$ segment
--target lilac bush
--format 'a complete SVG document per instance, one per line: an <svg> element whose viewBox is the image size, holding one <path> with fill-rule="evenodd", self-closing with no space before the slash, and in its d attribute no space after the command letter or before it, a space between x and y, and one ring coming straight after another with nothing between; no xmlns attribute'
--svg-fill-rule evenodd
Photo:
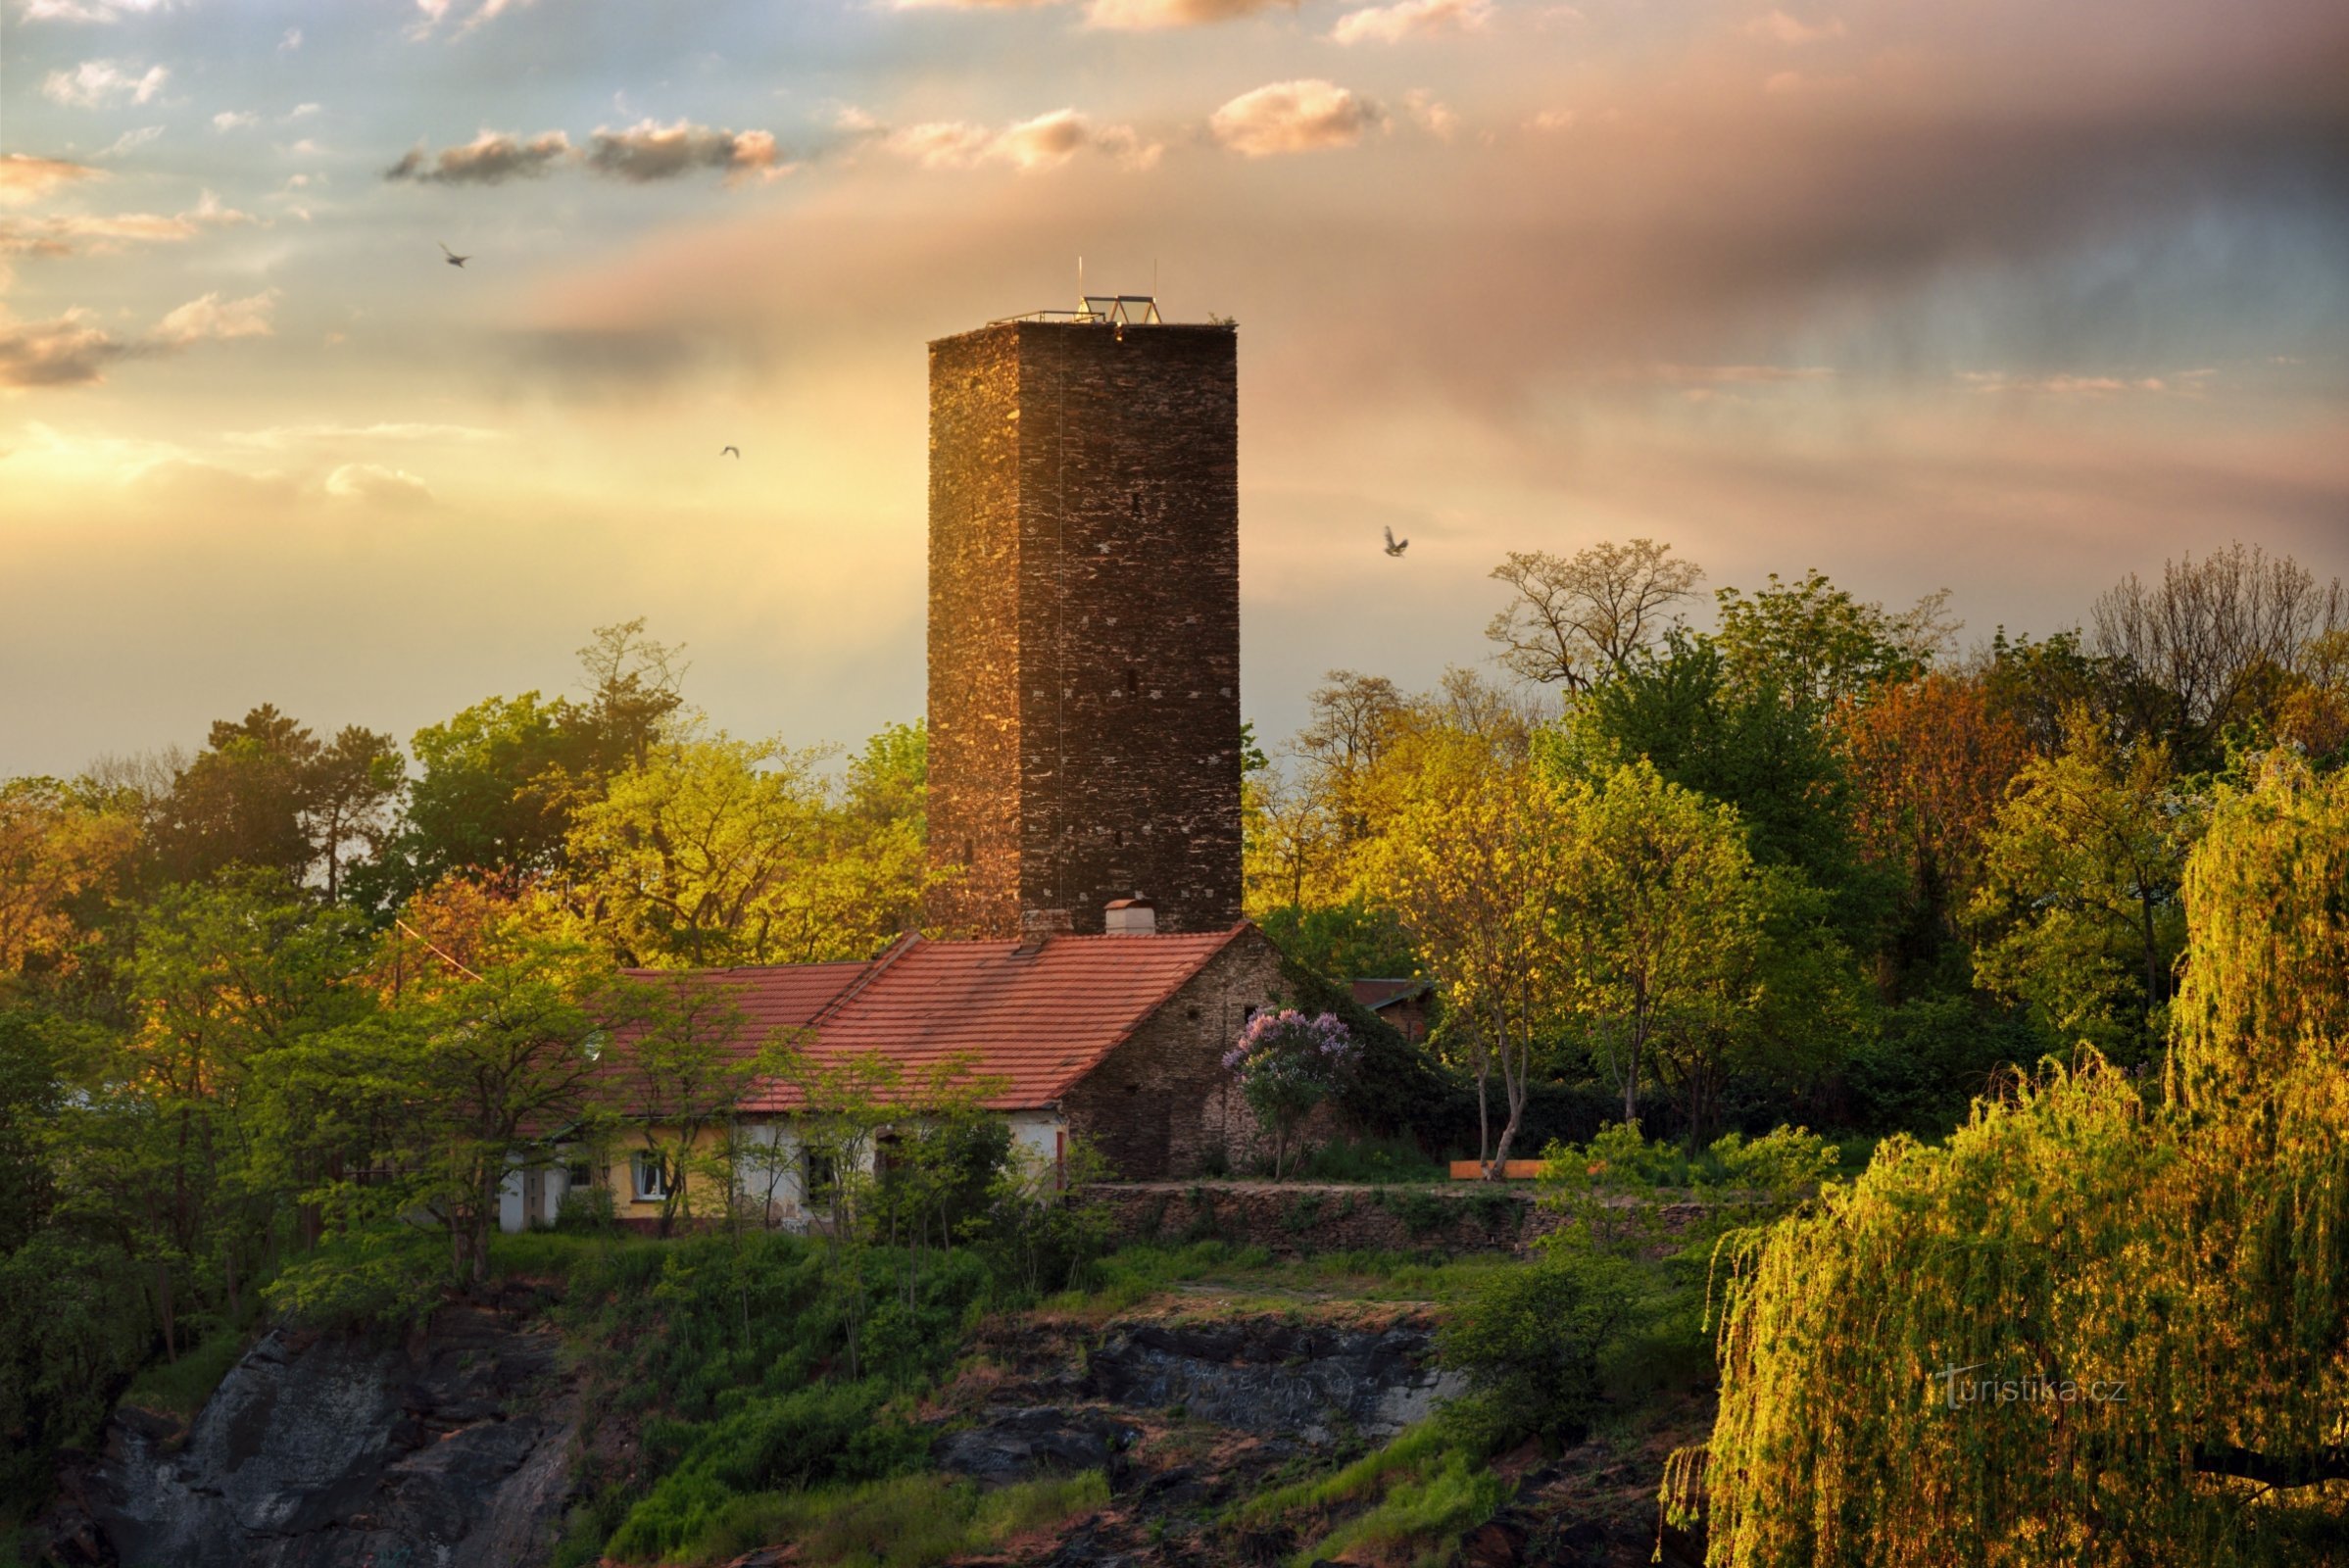
<svg viewBox="0 0 2349 1568"><path fill-rule="evenodd" d="M1361 1048L1336 1016L1326 1012L1312 1018L1294 1009L1260 1011L1249 1022L1222 1063L1237 1076L1242 1094L1262 1124L1271 1130L1274 1142L1274 1178L1279 1180L1287 1166L1293 1134L1305 1117L1343 1082L1358 1063Z"/></svg>

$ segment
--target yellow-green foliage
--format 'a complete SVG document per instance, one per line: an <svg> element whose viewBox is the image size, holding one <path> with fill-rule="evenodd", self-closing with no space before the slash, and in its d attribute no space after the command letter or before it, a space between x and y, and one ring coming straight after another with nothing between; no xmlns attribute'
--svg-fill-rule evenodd
<svg viewBox="0 0 2349 1568"><path fill-rule="evenodd" d="M1723 1401L1705 1468L1716 1565L2129 1563L2210 1565L2317 1561L2344 1549L2349 1482L2339 1481L2349 1397L2349 1093L2341 1049L2349 1013L2349 783L2281 770L2222 803L2188 871L2189 964L2177 1014L2172 1095L2150 1107L2136 1083L2090 1055L1976 1113L1940 1152L1894 1139L1859 1180L1775 1231L1732 1288L1722 1345Z"/></svg>
<svg viewBox="0 0 2349 1568"><path fill-rule="evenodd" d="M718 1563L762 1545L793 1544L798 1568L929 1568L952 1557L994 1550L1015 1539L1107 1504L1109 1491L1101 1471L1086 1471L1070 1477L1038 1480L991 1493L934 1474L906 1475L854 1487L755 1494L738 1499L673 1561L698 1564Z"/></svg>
<svg viewBox="0 0 2349 1568"><path fill-rule="evenodd" d="M1295 1568L1366 1551L1383 1561L1409 1554L1411 1560L1447 1558L1460 1534L1489 1518L1508 1493L1507 1484L1488 1470L1440 1421L1430 1420L1406 1430L1385 1447L1364 1456L1334 1473L1270 1491L1248 1500L1228 1516L1231 1525L1245 1527L1290 1521L1301 1524L1309 1544L1295 1555ZM1328 1529L1330 1516L1367 1501L1370 1506ZM1316 1540L1315 1525L1328 1532Z"/></svg>

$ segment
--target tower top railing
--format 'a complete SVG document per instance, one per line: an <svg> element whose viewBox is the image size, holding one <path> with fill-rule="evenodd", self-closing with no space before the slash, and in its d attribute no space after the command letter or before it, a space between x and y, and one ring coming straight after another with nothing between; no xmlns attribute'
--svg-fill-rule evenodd
<svg viewBox="0 0 2349 1568"><path fill-rule="evenodd" d="M998 318L990 325L1026 321L1050 321L1119 326L1164 323L1153 295L1083 295L1076 310L1040 310Z"/></svg>

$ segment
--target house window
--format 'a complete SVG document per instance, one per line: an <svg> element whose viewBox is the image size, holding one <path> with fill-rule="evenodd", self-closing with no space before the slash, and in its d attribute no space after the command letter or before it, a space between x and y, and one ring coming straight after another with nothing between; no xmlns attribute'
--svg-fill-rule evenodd
<svg viewBox="0 0 2349 1568"><path fill-rule="evenodd" d="M567 1188L574 1190L582 1189L594 1185L594 1176L590 1163L577 1160L566 1165L565 1170Z"/></svg>
<svg viewBox="0 0 2349 1568"><path fill-rule="evenodd" d="M837 1184L837 1167L833 1155L827 1151L809 1148L804 1151L803 1182L807 1204L812 1206L829 1200Z"/></svg>
<svg viewBox="0 0 2349 1568"><path fill-rule="evenodd" d="M636 1201L664 1201L668 1196L668 1179L664 1161L657 1154L650 1152L638 1152L632 1156L633 1195Z"/></svg>

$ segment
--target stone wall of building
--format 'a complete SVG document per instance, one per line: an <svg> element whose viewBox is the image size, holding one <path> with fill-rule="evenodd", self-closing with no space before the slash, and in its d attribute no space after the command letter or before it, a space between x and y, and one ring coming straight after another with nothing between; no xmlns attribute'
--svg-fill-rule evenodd
<svg viewBox="0 0 2349 1568"><path fill-rule="evenodd" d="M1154 903L1161 931L1218 930L1240 918L1241 881L1236 337L1227 325L1129 326L1022 321L1002 323L931 344L930 844L933 863L967 867L932 900L933 923L972 935L1015 937L1022 908L1067 908L1079 933L1100 932L1106 902L1141 891Z"/></svg>
<svg viewBox="0 0 2349 1568"><path fill-rule="evenodd" d="M1253 1146L1256 1124L1221 1059L1235 1043L1249 1008L1264 1006L1282 991L1279 954L1269 940L1251 926L1229 945L1062 1099L1071 1129L1095 1143L1123 1180L1147 1180L1193 1175L1208 1164L1226 1165Z"/></svg>

